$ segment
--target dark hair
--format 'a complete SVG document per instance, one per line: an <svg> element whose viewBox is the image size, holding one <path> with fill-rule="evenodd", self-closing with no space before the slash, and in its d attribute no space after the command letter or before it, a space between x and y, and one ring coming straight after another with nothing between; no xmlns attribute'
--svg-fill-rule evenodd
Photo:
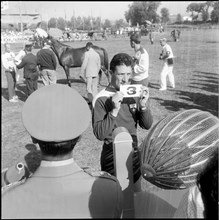
<svg viewBox="0 0 219 220"><path fill-rule="evenodd" d="M133 32L130 37L130 40L136 43L136 44L140 44L141 40L141 34L136 32Z"/></svg>
<svg viewBox="0 0 219 220"><path fill-rule="evenodd" d="M92 47L93 45L93 43L92 42L88 42L86 45L86 47Z"/></svg>
<svg viewBox="0 0 219 220"><path fill-rule="evenodd" d="M204 217L207 218L218 219L218 149L212 153L212 154L207 164L200 174L198 174L197 179L197 184L201 193L204 205Z"/></svg>
<svg viewBox="0 0 219 220"><path fill-rule="evenodd" d="M26 51L31 52L32 50L32 45L26 45L25 48Z"/></svg>
<svg viewBox="0 0 219 220"><path fill-rule="evenodd" d="M58 142L47 142L36 139L32 137L32 140L35 142L33 143L38 143L41 150L44 155L51 156L59 156L67 154L71 152L74 148L78 141L80 137L79 135L78 137L77 137L73 139L68 141Z"/></svg>
<svg viewBox="0 0 219 220"><path fill-rule="evenodd" d="M110 63L110 69L113 73L115 70L116 66L124 65L129 66L131 66L133 69L133 61L132 57L125 53L119 53L115 55L112 59Z"/></svg>

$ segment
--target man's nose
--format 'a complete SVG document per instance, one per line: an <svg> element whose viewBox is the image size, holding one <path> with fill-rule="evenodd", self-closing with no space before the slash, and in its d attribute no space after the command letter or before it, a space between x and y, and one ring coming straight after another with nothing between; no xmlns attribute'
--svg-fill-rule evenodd
<svg viewBox="0 0 219 220"><path fill-rule="evenodd" d="M127 83L129 78L128 75L125 74L123 77L122 81Z"/></svg>

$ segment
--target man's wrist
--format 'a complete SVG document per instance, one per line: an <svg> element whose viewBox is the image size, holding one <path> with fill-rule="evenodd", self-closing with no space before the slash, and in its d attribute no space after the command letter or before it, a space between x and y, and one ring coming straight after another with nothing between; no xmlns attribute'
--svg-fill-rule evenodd
<svg viewBox="0 0 219 220"><path fill-rule="evenodd" d="M144 106L140 107L141 112L142 111L144 111L148 108L145 106Z"/></svg>
<svg viewBox="0 0 219 220"><path fill-rule="evenodd" d="M117 117L119 110L118 109L114 109L110 112L112 116Z"/></svg>

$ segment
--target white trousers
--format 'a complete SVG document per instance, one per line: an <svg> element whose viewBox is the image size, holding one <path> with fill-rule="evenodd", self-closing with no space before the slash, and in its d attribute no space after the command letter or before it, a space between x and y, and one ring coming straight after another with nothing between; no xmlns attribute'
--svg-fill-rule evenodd
<svg viewBox="0 0 219 220"><path fill-rule="evenodd" d="M167 76L168 76L170 83L171 86L174 87L175 87L175 81L173 73L173 65L168 65L167 62L165 62L162 70L160 75L161 77L161 88L167 89L165 88L167 88L166 81Z"/></svg>
<svg viewBox="0 0 219 220"><path fill-rule="evenodd" d="M86 81L87 85L87 92L92 94L94 98L98 92L97 85L98 87L98 77L87 77L87 83Z"/></svg>

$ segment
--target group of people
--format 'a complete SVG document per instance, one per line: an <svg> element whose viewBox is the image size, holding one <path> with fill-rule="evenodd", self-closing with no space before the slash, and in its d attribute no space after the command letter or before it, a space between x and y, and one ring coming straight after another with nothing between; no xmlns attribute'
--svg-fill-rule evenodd
<svg viewBox="0 0 219 220"><path fill-rule="evenodd" d="M46 43L35 57L25 46L26 54L17 66L14 62L14 58L8 59L13 65L13 70L7 69L11 75L15 76L15 67L24 68L25 74L31 70L34 74L39 65L45 85L49 85L30 93L22 109L22 120L24 126L34 141L39 145L41 152L41 164L28 180L9 186L2 196L2 218L79 218L83 217L104 218L118 218L122 217L123 196L120 184L115 177L113 149L113 131L119 127L125 127L131 135L133 142L133 176L135 192L141 191L141 175L140 152L137 135L137 126L147 130L152 127L153 120L148 89L148 82L149 56L146 50L140 45L141 39L140 35L135 33L130 38L130 44L136 55L132 57L126 53L119 53L113 56L110 65L111 83L98 94L97 89L97 77L100 66L100 57L92 48L92 43L87 43L85 56L81 70L81 77L85 78L88 93L91 97L92 106L91 111L82 96L75 90L65 85L56 84L55 71L56 65ZM92 130L97 139L103 141L100 163L101 171L104 171L104 175L92 176L79 167L73 158L73 152L75 147L88 127L92 119ZM170 75L172 87L175 87L174 79L171 75L173 62L171 60L173 56L171 49L167 44L165 39L161 39L162 52L159 59L164 59L163 76ZM120 88L124 85L141 85L141 92L139 97L125 97ZM160 91L166 89L165 80L163 80ZM28 85L32 86L31 79ZM12 99L15 99L12 92Z"/></svg>
<svg viewBox="0 0 219 220"><path fill-rule="evenodd" d="M57 76L56 70L57 64L55 56L50 47L45 40L43 47L35 56L32 52L32 48L33 46L31 42L26 43L24 48L16 56L11 50L9 42L5 44L5 52L2 56L2 63L5 70L6 77L8 85L9 102L18 102L18 97L15 92L16 84L19 79L20 75L19 75L17 70L23 68L23 77L25 80L27 91L27 97L39 88L37 82L40 76L45 86L46 85L55 84L57 80Z"/></svg>

